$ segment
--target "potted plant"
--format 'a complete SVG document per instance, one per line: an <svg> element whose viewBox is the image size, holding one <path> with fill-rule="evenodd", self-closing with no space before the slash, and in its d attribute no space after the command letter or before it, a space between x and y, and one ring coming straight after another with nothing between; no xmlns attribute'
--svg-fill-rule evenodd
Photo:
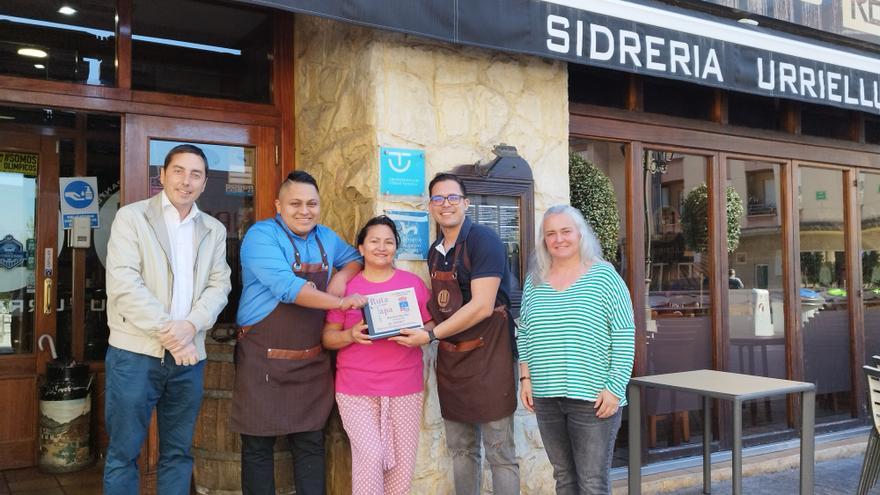
<svg viewBox="0 0 880 495"><path fill-rule="evenodd" d="M708 242L708 186L704 183L691 190L686 197L682 210L681 219L683 234L689 247L700 253L706 252ZM727 237L727 248L729 253L735 251L739 244L741 233L740 220L744 212L742 200L735 188L729 185L726 189Z"/></svg>
<svg viewBox="0 0 880 495"><path fill-rule="evenodd" d="M570 203L581 212L594 231L601 245L603 256L606 260L615 264L619 263L618 256L618 244L620 221L616 198L611 180L596 166L578 154L571 151L569 161Z"/></svg>

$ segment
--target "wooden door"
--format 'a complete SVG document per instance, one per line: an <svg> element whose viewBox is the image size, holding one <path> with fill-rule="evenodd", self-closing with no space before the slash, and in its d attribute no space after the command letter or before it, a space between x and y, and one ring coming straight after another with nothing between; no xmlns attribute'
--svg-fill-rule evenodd
<svg viewBox="0 0 880 495"><path fill-rule="evenodd" d="M241 291L241 273L238 254L241 241L247 228L256 220L274 214L274 201L281 179L282 168L276 162L276 128L135 115L125 117L125 144L122 189L122 205L152 196L161 191L158 175L167 153L173 146L186 143L201 147L207 155L209 168L206 190L196 203L201 210L216 217L227 227L227 259L232 270L232 289L226 309L221 314L214 328L226 330L234 327L239 295ZM158 429L154 415L142 456L142 493L155 493L155 474L158 463Z"/></svg>
<svg viewBox="0 0 880 495"><path fill-rule="evenodd" d="M56 309L54 296L57 277L59 187L57 138L35 134L3 131L0 135L0 211L4 217L0 225L0 412L0 470L36 465L38 446L38 376L44 373L46 362L52 358L48 351L39 352L37 341L41 335L55 337Z"/></svg>

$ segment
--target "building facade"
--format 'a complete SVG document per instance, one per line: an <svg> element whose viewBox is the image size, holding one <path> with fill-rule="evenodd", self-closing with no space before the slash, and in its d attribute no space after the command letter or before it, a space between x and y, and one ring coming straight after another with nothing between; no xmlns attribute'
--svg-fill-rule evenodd
<svg viewBox="0 0 880 495"><path fill-rule="evenodd" d="M106 337L103 264L109 227L118 205L142 199L158 191L158 170L166 150L183 141L205 146L212 169L200 207L228 226L228 253L235 290L213 336L220 342L233 326L240 290L237 251L245 231L254 220L271 216L276 189L289 170L304 169L317 176L322 192L322 221L350 240L365 219L385 211L425 212L425 195L392 195L381 189L381 149L414 149L424 153L425 175L456 169L471 174L475 218L496 226L508 245L513 272L522 274L535 239L534 226L548 206L569 201L568 153L578 153L610 177L621 219L616 266L630 287L637 326L636 375L709 368L814 382L818 386L817 419L819 432L861 427L867 420L860 366L879 349L874 300L880 300L880 236L880 51L869 5L839 1L741 2L734 0L671 2L605 0L474 2L454 6L438 1L403 2L391 11L375 2L88 0L64 14L54 2L6 1L0 12L0 208L8 212L0 238L0 410L0 469L36 465L39 454L38 385L51 355L35 343L43 333L54 337L61 356L88 363L98 380L93 392L92 435L97 450L105 444L101 395ZM655 461L697 454L702 445L699 405L692 396L649 394L645 399L647 459ZM435 395L428 393L414 492L450 492L451 470ZM229 368L221 364L230 344L218 343L197 438L202 455L235 450L234 437L223 431ZM88 248L71 248L63 222L64 178L96 177L96 221ZM786 398L746 405L746 444L770 443L795 437L796 405ZM532 414L516 412L524 493L543 493L553 484ZM347 474L344 438L336 424L329 429L332 485L344 492ZM531 173L505 176L501 166L488 167L502 143L515 147ZM717 447L729 447L729 412L714 417ZM156 432L145 446L145 474L156 468ZM625 465L627 444L621 434L614 465ZM401 266L426 275L424 262L400 261Z"/></svg>

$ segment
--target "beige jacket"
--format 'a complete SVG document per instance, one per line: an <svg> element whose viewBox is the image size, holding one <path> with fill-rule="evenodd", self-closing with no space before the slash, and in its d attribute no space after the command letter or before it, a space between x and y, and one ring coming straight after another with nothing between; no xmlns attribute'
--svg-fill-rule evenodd
<svg viewBox="0 0 880 495"><path fill-rule="evenodd" d="M164 221L160 195L119 208L112 225L106 259L107 314L110 331L109 344L115 347L137 353L160 357L165 354L157 336L157 332L167 327L171 320L169 312L172 296L172 270L169 262L171 250L166 226ZM194 342L200 359L205 359L205 335L227 303L227 296L231 289L231 271L226 261L226 229L220 222L209 215L201 213L194 217L195 257L193 299L190 313L185 319L192 323L197 331Z"/></svg>

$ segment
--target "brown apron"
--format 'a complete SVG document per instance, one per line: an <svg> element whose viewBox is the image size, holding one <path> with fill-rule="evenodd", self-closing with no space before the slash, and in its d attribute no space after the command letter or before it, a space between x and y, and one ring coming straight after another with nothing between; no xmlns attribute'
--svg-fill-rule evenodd
<svg viewBox="0 0 880 495"><path fill-rule="evenodd" d="M321 336L325 314L323 310L306 308L290 303L279 303L269 315L255 325L241 329L235 350L236 371L231 412L231 430L253 436L271 436L323 429L334 403L334 388L329 355L321 347ZM329 264L321 241L316 237L323 263L301 263L300 254L288 232L295 253L294 273L323 291L327 287Z"/></svg>
<svg viewBox="0 0 880 495"><path fill-rule="evenodd" d="M449 420L467 423L484 423L501 419L513 413L517 406L513 356L509 330L509 314L505 305L498 305L492 315L469 329L440 341L438 350L437 371L438 394L442 417ZM457 260L459 253L463 253L462 264L465 270L470 270L470 261L467 252L467 242L454 247L451 272L438 271L440 254L431 249L429 265L432 285L432 295L428 308L435 322L439 324L464 305L464 297L457 279Z"/></svg>

